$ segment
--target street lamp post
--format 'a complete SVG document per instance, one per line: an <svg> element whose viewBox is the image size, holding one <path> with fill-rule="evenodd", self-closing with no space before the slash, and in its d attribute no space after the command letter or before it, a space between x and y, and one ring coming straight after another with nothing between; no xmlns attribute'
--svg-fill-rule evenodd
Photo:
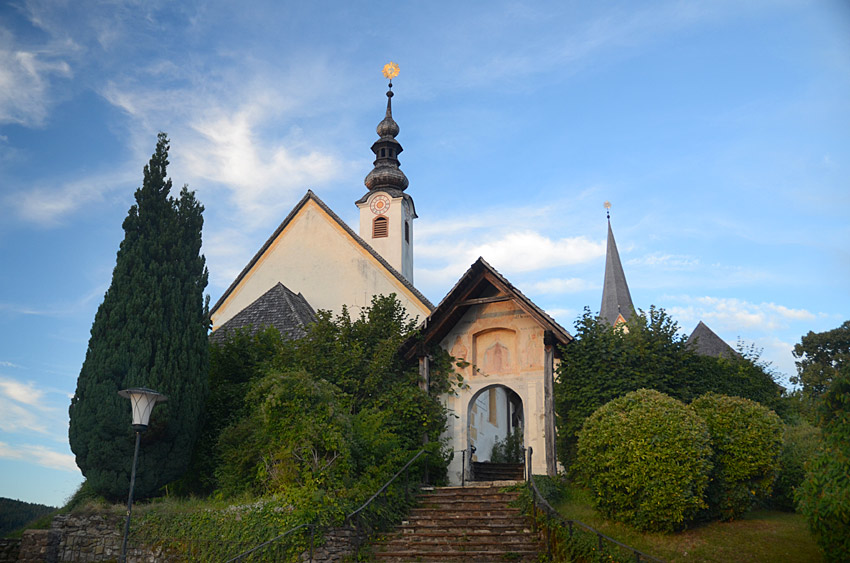
<svg viewBox="0 0 850 563"><path fill-rule="evenodd" d="M147 429L151 412L156 403L167 401L166 396L147 388L131 388L117 392L122 397L130 399L132 410L132 426L135 432L135 448L131 476L124 533L121 554L121 562L126 563L126 551L131 515L137 461L140 442L140 434Z"/></svg>

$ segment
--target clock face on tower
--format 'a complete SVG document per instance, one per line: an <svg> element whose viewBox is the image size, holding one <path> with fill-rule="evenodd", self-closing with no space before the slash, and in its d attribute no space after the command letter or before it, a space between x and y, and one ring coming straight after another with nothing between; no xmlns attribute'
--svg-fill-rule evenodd
<svg viewBox="0 0 850 563"><path fill-rule="evenodd" d="M371 201L370 208L374 214L381 215L385 214L388 210L390 205L390 200L387 196L383 195L378 195Z"/></svg>

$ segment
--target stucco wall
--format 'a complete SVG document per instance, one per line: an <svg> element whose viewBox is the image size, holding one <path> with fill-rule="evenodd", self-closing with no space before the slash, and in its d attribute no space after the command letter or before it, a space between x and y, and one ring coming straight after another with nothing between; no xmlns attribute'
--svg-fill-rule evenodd
<svg viewBox="0 0 850 563"><path fill-rule="evenodd" d="M313 201L309 200L276 239L213 316L214 327L219 327L280 281L293 292L302 293L315 310L326 309L337 315L345 304L354 315L360 308L370 305L372 296L380 294L387 295L394 293L411 316L423 320L430 312L415 296Z"/></svg>
<svg viewBox="0 0 850 563"><path fill-rule="evenodd" d="M446 434L455 453L449 468L450 484L460 484L462 472L462 453L468 446L468 411L470 403L478 393L492 385L502 385L514 391L521 398L524 417L524 445L534 448L533 473L546 474L544 431L544 330L512 301L472 306L440 343L456 359L464 359L470 364L464 368L458 368L468 386L454 395L445 395L443 399L451 414Z"/></svg>

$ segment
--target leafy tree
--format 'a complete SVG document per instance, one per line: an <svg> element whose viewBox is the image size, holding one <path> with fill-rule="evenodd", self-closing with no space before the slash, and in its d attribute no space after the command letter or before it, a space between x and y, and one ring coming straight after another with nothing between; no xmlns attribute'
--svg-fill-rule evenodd
<svg viewBox="0 0 850 563"><path fill-rule="evenodd" d="M610 400L641 388L654 389L680 399L688 399L688 384L693 373L694 354L686 346L685 339L677 334L678 326L663 310L652 307L649 312L640 311L625 324L613 328L605 321L591 314L588 308L576 322L575 341L563 350L564 360L558 366L555 390L556 410L558 414L558 452L562 462L567 467L574 458L578 432L589 415Z"/></svg>
<svg viewBox="0 0 850 563"><path fill-rule="evenodd" d="M796 364L798 373L796 377L791 377L791 382L802 386L804 393L810 397L816 399L825 393L841 366L850 364L850 321L846 321L840 327L827 331L819 333L810 332L801 338L801 342L795 345L793 353L797 359Z"/></svg>
<svg viewBox="0 0 850 563"><path fill-rule="evenodd" d="M805 517L819 544L830 561L850 561L850 363L845 362L837 367L820 407L820 423L823 431L821 447L807 468L807 475L796 493L798 509Z"/></svg>
<svg viewBox="0 0 850 563"><path fill-rule="evenodd" d="M447 417L435 393L424 393L418 385L418 369L405 363L398 354L399 344L412 334L414 324L394 295L374 297L371 305L353 320L346 309L335 318L327 311L320 311L304 337L290 342L279 342L270 335L236 335L213 351L214 366L221 366L223 377L215 376L211 396L228 396L230 423L217 438L215 474L220 492L230 495L245 491L257 493L290 491L291 487L314 487L326 492L349 489L347 494L373 477L382 481L387 469L400 466L415 451L421 448L425 434L437 450ZM439 373L433 381L439 390L447 385ZM442 461L434 469L445 469Z"/></svg>
<svg viewBox="0 0 850 563"><path fill-rule="evenodd" d="M783 434L783 444L779 459L779 469L777 473L770 505L778 509L791 512L795 511L795 492L803 481L806 475L805 467L814 456L818 449L821 434L820 429L805 422L785 426Z"/></svg>
<svg viewBox="0 0 850 563"><path fill-rule="evenodd" d="M168 487L177 494L208 494L213 492L217 485L215 476L216 468L222 463L218 443L223 430L249 414L249 407L245 400L252 383L264 377L273 361L287 366L291 363L282 359L292 356L293 343L283 338L276 328L268 327L254 334L246 328L235 331L224 342L210 344L209 393L204 409L205 413L199 437L193 452L189 468L182 478Z"/></svg>
<svg viewBox="0 0 850 563"><path fill-rule="evenodd" d="M686 343L686 338L678 332L678 325L664 310L653 307L648 311L640 311L625 324L614 327L594 316L587 309L576 322L575 341L563 349L564 360L559 365L555 388L556 410L558 414L558 456L564 465L569 466L574 459L578 431L588 416L606 402L640 388L653 389L685 402L710 391L747 398L777 408L782 391L768 365L760 361L757 349L739 346L741 356L733 358L718 358L697 355Z"/></svg>
<svg viewBox="0 0 850 563"><path fill-rule="evenodd" d="M209 350L207 340L208 311L203 295L208 276L204 256L200 255L203 207L184 186L178 198L169 197L172 184L166 175L169 145L166 135L160 132L155 152L144 169L144 181L123 224L125 236L118 251L112 281L94 320L86 356L70 406L69 441L76 460L92 489L110 499L121 499L127 494L134 447L128 401L116 395L119 390L132 387L148 387L166 395L169 401L154 408L149 427L142 437L135 489L138 498L149 496L184 472L196 438L206 393Z"/></svg>

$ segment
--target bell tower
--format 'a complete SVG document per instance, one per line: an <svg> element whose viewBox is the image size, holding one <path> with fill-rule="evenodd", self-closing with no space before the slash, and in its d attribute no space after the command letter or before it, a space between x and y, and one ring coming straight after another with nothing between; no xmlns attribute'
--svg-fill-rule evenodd
<svg viewBox="0 0 850 563"><path fill-rule="evenodd" d="M373 143L371 150L375 154L374 167L364 180L368 192L355 202L360 211L359 235L394 268L413 284L413 219L417 218L412 197L404 192L410 183L400 168L398 156L403 150L396 138L399 132L399 127L392 117L392 80L399 72L399 66L392 62L384 66L383 73L389 80L386 115L376 128L379 139Z"/></svg>

